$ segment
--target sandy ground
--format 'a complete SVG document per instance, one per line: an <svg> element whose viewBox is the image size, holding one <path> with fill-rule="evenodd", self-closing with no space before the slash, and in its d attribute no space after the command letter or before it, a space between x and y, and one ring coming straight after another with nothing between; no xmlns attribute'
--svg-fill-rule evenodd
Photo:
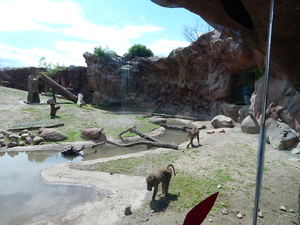
<svg viewBox="0 0 300 225"><path fill-rule="evenodd" d="M95 187L101 192L106 194L104 200L92 202L77 206L71 210L65 215L60 217L35 223L38 225L52 225L57 224L72 225L76 224L77 225L109 225L114 224L124 217L124 211L127 205L131 205L132 212L141 207L146 195L148 194L145 187L145 178L138 176L128 176L120 174L114 174L112 175L108 173L80 170L71 168L78 168L78 166L84 166L96 163L123 158L136 157L148 154L156 154L167 151L166 149L156 149L158 150L125 155L102 159L60 165L42 171L41 175L46 182L59 184L64 183L86 185Z"/></svg>

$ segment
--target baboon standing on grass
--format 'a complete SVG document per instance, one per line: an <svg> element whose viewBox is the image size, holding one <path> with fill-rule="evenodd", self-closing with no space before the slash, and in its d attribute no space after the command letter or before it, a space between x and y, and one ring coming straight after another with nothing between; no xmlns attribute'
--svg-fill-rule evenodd
<svg viewBox="0 0 300 225"><path fill-rule="evenodd" d="M167 194L168 196L168 191L170 182L172 175L172 168L175 176L176 176L175 170L173 165L171 164L170 164L165 168L163 168L159 170L148 175L146 179L147 185L147 189L148 191L152 191L152 187L154 187L154 191L153 193L152 200L154 200L156 196L158 190L158 186L161 182L162 184L162 194L164 194L166 198Z"/></svg>

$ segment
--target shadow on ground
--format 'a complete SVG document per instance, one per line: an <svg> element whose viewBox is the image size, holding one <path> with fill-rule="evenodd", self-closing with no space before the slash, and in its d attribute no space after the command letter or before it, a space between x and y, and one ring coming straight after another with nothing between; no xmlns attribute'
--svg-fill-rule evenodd
<svg viewBox="0 0 300 225"><path fill-rule="evenodd" d="M152 200L150 203L150 208L156 212L160 212L166 210L171 201L177 201L177 200L180 195L180 193L176 194L169 194L165 197L162 197L158 200Z"/></svg>

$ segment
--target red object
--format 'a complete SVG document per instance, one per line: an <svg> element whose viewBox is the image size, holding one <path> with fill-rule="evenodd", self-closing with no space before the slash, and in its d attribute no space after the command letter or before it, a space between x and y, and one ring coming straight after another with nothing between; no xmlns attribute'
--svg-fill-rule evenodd
<svg viewBox="0 0 300 225"><path fill-rule="evenodd" d="M238 82L236 84L238 87L242 85L240 84L242 83Z"/></svg>
<svg viewBox="0 0 300 225"><path fill-rule="evenodd" d="M198 204L188 212L184 221L183 225L200 225L205 219L212 208L216 200L219 193L220 192L216 192Z"/></svg>

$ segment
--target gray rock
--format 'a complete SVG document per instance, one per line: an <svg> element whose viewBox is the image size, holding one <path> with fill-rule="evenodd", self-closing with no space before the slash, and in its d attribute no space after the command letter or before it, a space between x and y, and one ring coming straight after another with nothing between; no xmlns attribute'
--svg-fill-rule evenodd
<svg viewBox="0 0 300 225"><path fill-rule="evenodd" d="M279 210L286 212L287 212L287 210L285 206L280 206Z"/></svg>
<svg viewBox="0 0 300 225"><path fill-rule="evenodd" d="M84 139L91 140L104 141L105 139L106 138L104 132L103 134L103 129L99 128L86 128L81 131L81 137Z"/></svg>
<svg viewBox="0 0 300 225"><path fill-rule="evenodd" d="M131 215L132 213L131 209L131 205L127 205L124 212L125 215Z"/></svg>
<svg viewBox="0 0 300 225"><path fill-rule="evenodd" d="M242 121L241 126L241 131L245 133L252 134L258 134L260 130L259 124L257 120L256 119L251 117L252 116L248 116Z"/></svg>
<svg viewBox="0 0 300 225"><path fill-rule="evenodd" d="M19 132L20 137L21 135L22 137L22 134L28 133L28 130L26 129L22 130Z"/></svg>
<svg viewBox="0 0 300 225"><path fill-rule="evenodd" d="M212 130L209 130L205 133L210 134L214 134L216 132Z"/></svg>
<svg viewBox="0 0 300 225"><path fill-rule="evenodd" d="M7 137L10 139L13 140L17 140L21 137L17 134L13 134L15 133L11 134Z"/></svg>
<svg viewBox="0 0 300 225"><path fill-rule="evenodd" d="M243 217L244 216L240 213L238 213L237 216L237 218L242 219Z"/></svg>
<svg viewBox="0 0 300 225"><path fill-rule="evenodd" d="M213 222L213 219L211 218L210 217L208 221L210 222Z"/></svg>
<svg viewBox="0 0 300 225"><path fill-rule="evenodd" d="M11 134L13 133L8 131L2 130L1 132L0 130L0 134L5 135L3 136L7 137Z"/></svg>
<svg viewBox="0 0 300 225"><path fill-rule="evenodd" d="M16 141L12 141L7 144L7 148L10 148L18 146L18 143Z"/></svg>
<svg viewBox="0 0 300 225"><path fill-rule="evenodd" d="M27 139L25 138L30 136L29 135L28 133L24 133L21 135L21 139L23 140Z"/></svg>
<svg viewBox="0 0 300 225"><path fill-rule="evenodd" d="M223 115L219 115L215 117L211 120L212 127L213 126L215 128L222 128L227 127L231 128L235 126L234 125L233 120L229 117L227 117Z"/></svg>
<svg viewBox="0 0 300 225"><path fill-rule="evenodd" d="M249 114L249 106L247 105L245 106L244 106L238 110L238 121L240 122L244 120Z"/></svg>
<svg viewBox="0 0 300 225"><path fill-rule="evenodd" d="M258 213L258 217L263 218L264 218L263 213L264 212L260 211Z"/></svg>
<svg viewBox="0 0 300 225"><path fill-rule="evenodd" d="M289 209L290 214L291 213L295 213L295 210L293 209Z"/></svg>
<svg viewBox="0 0 300 225"><path fill-rule="evenodd" d="M5 141L4 140L0 140L0 147L2 147L6 146Z"/></svg>
<svg viewBox="0 0 300 225"><path fill-rule="evenodd" d="M156 124L160 124L168 122L167 121L167 119L158 117L153 117L149 119L149 122L155 123Z"/></svg>
<svg viewBox="0 0 300 225"><path fill-rule="evenodd" d="M227 215L228 215L228 211L225 207L221 212L222 214Z"/></svg>
<svg viewBox="0 0 300 225"><path fill-rule="evenodd" d="M300 141L294 149L292 149L291 153L294 154L300 154Z"/></svg>
<svg viewBox="0 0 300 225"><path fill-rule="evenodd" d="M52 128L44 128L46 129L42 129L40 134L39 135L39 136L44 138L44 140L49 141L61 141L66 139L68 137L60 131L57 130Z"/></svg>
<svg viewBox="0 0 300 225"><path fill-rule="evenodd" d="M30 145L31 143L32 145L33 141L31 137L29 136L24 138L26 139L24 140L26 144Z"/></svg>
<svg viewBox="0 0 300 225"><path fill-rule="evenodd" d="M298 134L291 127L286 124L282 122L277 121L268 119L267 138L268 141L273 148L280 150L287 150L294 146L299 140Z"/></svg>
<svg viewBox="0 0 300 225"><path fill-rule="evenodd" d="M3 139L5 136L2 134L0 134L0 139Z"/></svg>
<svg viewBox="0 0 300 225"><path fill-rule="evenodd" d="M37 145L44 141L44 138L39 136L37 136L33 138L33 142L36 146Z"/></svg>

